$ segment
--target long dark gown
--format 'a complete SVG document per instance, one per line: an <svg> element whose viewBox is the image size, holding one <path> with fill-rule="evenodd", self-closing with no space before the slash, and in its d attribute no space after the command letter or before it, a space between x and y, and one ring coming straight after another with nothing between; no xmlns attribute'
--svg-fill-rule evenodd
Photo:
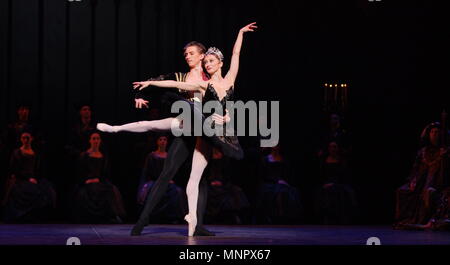
<svg viewBox="0 0 450 265"><path fill-rule="evenodd" d="M442 162L443 158L440 154L440 147L428 146L419 150L412 170L407 182L396 191L396 211L394 228L403 229L413 228L417 225L425 225L436 211L439 198L439 193L443 187L443 177L445 174ZM410 190L410 182L416 180L416 186L414 190Z"/></svg>
<svg viewBox="0 0 450 265"><path fill-rule="evenodd" d="M152 212L150 218L153 223L181 223L184 217L187 213L187 202L186 195L182 188L181 188L174 183L169 183L167 190ZM156 180L160 175L164 165L165 159L152 152L147 156L141 177L141 182L138 194L137 203L141 210Z"/></svg>
<svg viewBox="0 0 450 265"><path fill-rule="evenodd" d="M241 224L243 219L248 217L246 213L249 210L250 204L243 190L238 186L233 184L229 179L229 164L227 159L224 158L220 159L211 159L205 173L209 183L208 192L209 196L208 198L205 219L207 223L239 224ZM222 185L217 185L216 183L220 183Z"/></svg>
<svg viewBox="0 0 450 265"><path fill-rule="evenodd" d="M81 154L79 161L80 179L81 183L75 187L72 205L72 212L71 216L73 221L81 223L121 223L126 214L123 204L122 197L117 187L108 181L109 173L109 167L107 157L98 158L92 157L87 153L85 152ZM94 179L98 178L101 182L85 184L86 180Z"/></svg>
<svg viewBox="0 0 450 265"><path fill-rule="evenodd" d="M10 159L14 150L21 146L20 137L23 132L28 132L33 133L34 137L33 143L33 147L37 150L42 151L43 147L43 143L42 136L37 129L35 125L32 125L30 121L25 122L17 121L9 123L0 133L0 193L5 193L5 186L9 180L8 181L9 167Z"/></svg>
<svg viewBox="0 0 450 265"><path fill-rule="evenodd" d="M357 203L355 193L349 181L349 173L345 164L341 162L331 163L326 161L326 156L321 160L320 173L321 182L317 194L315 206L316 213L321 224L350 224L354 219L356 215L356 211ZM324 188L324 184L333 184L330 186Z"/></svg>
<svg viewBox="0 0 450 265"><path fill-rule="evenodd" d="M450 230L450 187L448 187L442 191L440 195L439 199L437 203L437 208L431 219L432 223L432 228L435 230Z"/></svg>
<svg viewBox="0 0 450 265"><path fill-rule="evenodd" d="M270 155L263 158L260 167L259 172L261 183L257 197L256 216L258 222L273 224L294 224L301 221L303 208L300 199L298 188L289 184L294 176L291 171L292 169L287 161L271 161Z"/></svg>
<svg viewBox="0 0 450 265"><path fill-rule="evenodd" d="M5 201L4 218L6 222L41 222L48 221L53 215L56 204L56 194L51 183L42 177L42 165L40 157L37 153L33 155L22 153L21 149L17 149L12 152L10 166L11 174L6 188ZM37 180L37 184L31 183L28 179L33 178Z"/></svg>

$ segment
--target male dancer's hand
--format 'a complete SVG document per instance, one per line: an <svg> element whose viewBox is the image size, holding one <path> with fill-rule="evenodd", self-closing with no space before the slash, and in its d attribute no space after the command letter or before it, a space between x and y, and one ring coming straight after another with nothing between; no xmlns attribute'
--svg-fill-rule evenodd
<svg viewBox="0 0 450 265"><path fill-rule="evenodd" d="M148 108L148 104L149 102L141 98L136 98L135 101L135 107L141 109L144 105L147 109Z"/></svg>
<svg viewBox="0 0 450 265"><path fill-rule="evenodd" d="M150 81L144 81L140 82L133 82L133 89L136 89L141 90L146 87L150 85ZM140 98L136 98L138 99L135 99L135 107L141 109L144 105L147 109L148 107L148 101L145 100Z"/></svg>
<svg viewBox="0 0 450 265"><path fill-rule="evenodd" d="M148 86L149 86L151 81L143 81L139 82L133 82L133 89L136 89L141 90Z"/></svg>

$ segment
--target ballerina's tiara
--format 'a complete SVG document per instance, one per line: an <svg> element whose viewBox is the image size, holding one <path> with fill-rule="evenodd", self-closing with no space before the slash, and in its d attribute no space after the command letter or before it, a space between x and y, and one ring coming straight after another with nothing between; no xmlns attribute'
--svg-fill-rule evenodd
<svg viewBox="0 0 450 265"><path fill-rule="evenodd" d="M214 47L210 47L205 54L205 55L209 55L211 54L215 55L220 59L218 60L223 61L224 57L222 53L218 48Z"/></svg>

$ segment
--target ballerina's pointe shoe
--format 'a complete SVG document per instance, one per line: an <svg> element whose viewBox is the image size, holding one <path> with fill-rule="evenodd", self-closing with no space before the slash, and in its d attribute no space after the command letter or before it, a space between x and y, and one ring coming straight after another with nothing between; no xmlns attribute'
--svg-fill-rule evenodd
<svg viewBox="0 0 450 265"><path fill-rule="evenodd" d="M116 130L115 126L111 126L105 123L99 123L97 124L97 128L99 131L113 133L117 132L117 128Z"/></svg>
<svg viewBox="0 0 450 265"><path fill-rule="evenodd" d="M184 219L188 222L188 236L191 237L194 235L195 230L197 222L196 217L192 218L190 214L186 215Z"/></svg>

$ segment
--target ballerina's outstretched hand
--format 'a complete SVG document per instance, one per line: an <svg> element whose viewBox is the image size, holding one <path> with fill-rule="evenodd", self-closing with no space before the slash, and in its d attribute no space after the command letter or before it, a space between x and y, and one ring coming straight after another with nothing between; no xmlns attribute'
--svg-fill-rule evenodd
<svg viewBox="0 0 450 265"><path fill-rule="evenodd" d="M252 22L254 23L251 23L247 25L240 30L242 32L254 32L255 28L256 30L257 28L256 22Z"/></svg>

